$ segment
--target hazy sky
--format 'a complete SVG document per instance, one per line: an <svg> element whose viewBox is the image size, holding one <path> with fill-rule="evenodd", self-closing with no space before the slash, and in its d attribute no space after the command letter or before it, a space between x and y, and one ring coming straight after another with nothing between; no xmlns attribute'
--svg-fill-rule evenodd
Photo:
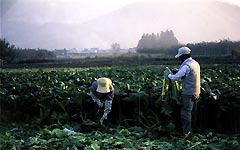
<svg viewBox="0 0 240 150"><path fill-rule="evenodd" d="M52 12L46 17L42 18L38 21L40 21L43 23L50 22L62 22L66 23L66 21L70 23L80 23L93 19L97 17L118 9L126 5L142 0L28 0L31 1L35 1L39 3L49 5L46 7L51 8ZM15 10L10 9L14 6L19 6L19 3L28 2L27 0L0 0L0 8L1 17L4 17L4 15ZM60 13L58 12L62 12L62 18L55 18L55 13ZM29 10L23 10L21 11L29 12ZM79 12L74 14L73 12ZM28 8L31 9L31 7ZM40 11L39 14L41 13Z"/></svg>
<svg viewBox="0 0 240 150"><path fill-rule="evenodd" d="M222 1L239 6L240 8L240 0L0 0L0 11L1 15L0 22L0 38L4 37L11 43L20 47L28 47L30 42L34 48L44 46L43 44L47 45L43 37L47 37L50 39L55 39L56 48L60 47L71 46L79 48L86 47L109 47L109 42L107 39L120 43L123 48L136 46L137 42L143 33L154 33L156 29L154 28L153 24L158 24L155 22L149 26L136 26L136 28L132 29L125 25L118 23L117 31L113 29L117 26L113 26L115 22L109 22L112 20L116 21L116 19L109 18L103 21L108 23L101 27L102 21L101 23L104 14L110 14L114 11L133 3L144 1L150 2L159 1L166 1L172 4L175 3L189 4L183 2L208 1ZM222 32L217 32L217 26L216 32L215 38L208 39L206 38L200 40L216 40L230 37L234 39L239 39L239 34L232 35L231 31L237 29L233 26L238 23L228 24L227 20L226 25L227 29ZM157 30L173 29L175 34L180 41L184 42L197 37L192 32L192 36L187 38L183 33L181 27L181 32L177 30L177 27L172 22L169 27L165 27L163 23ZM64 43L60 40L64 40L63 37L72 41L68 43ZM65 27L71 26L75 30L63 29L63 25ZM81 38L83 33L90 37ZM87 28L90 22L96 23L93 25ZM123 33L118 37L118 32L126 33L124 37ZM74 42L80 45L75 45L73 41L77 39L82 39ZM53 24L57 24L57 27L51 28ZM32 31L33 35L25 31ZM132 23L131 20L126 20L126 22ZM225 23L225 22L221 22L222 27ZM200 7L208 8L205 5ZM137 21L136 17L131 17ZM108 30L105 31L107 25ZM99 23L99 26L94 26ZM205 17L205 21L208 21ZM20 23L17 26L16 23ZM205 31L205 25L203 30ZM102 36L103 32L105 36ZM21 40L19 37L21 35ZM115 38L110 38L110 36Z"/></svg>
<svg viewBox="0 0 240 150"><path fill-rule="evenodd" d="M84 13L80 14L76 14L78 15L78 18L69 20L69 23L73 23L74 21L78 21L78 22L90 20L94 18L104 14L118 9L124 6L135 2L141 1L143 0L46 0L44 1L48 1L53 5L62 1L64 4L69 3L70 8L72 7L74 10L76 6L78 7L80 6L83 11L82 12ZM240 0L219 0L217 1L221 1L240 6ZM169 0L172 1L186 1L184 0ZM199 0L190 0L193 1L197 1ZM204 1L205 0L201 0L199 1ZM152 0L148 0L150 1Z"/></svg>
<svg viewBox="0 0 240 150"><path fill-rule="evenodd" d="M88 8L91 8L101 10L101 9L104 10L112 10L118 8L127 4L134 3L132 2L142 1L140 0L59 0L61 1L76 2L78 1L82 3L84 3L90 7ZM219 0L217 1L222 1L226 2L240 6L240 0ZM182 0L177 0L180 1L184 1ZM196 0L192 0L190 1L194 1ZM148 0L150 1L152 0Z"/></svg>
<svg viewBox="0 0 240 150"><path fill-rule="evenodd" d="M41 18L41 20L38 20L43 23L55 21L56 22L61 22L67 23L65 22L72 23L81 23L95 18L102 15L118 9L126 5L137 2L143 0L34 0L39 2L45 3L50 6L53 12L59 12L59 10L64 10L63 14L62 15L63 18L55 18L55 16L51 16L51 14L46 18ZM23 0L0 0L1 1L1 18L3 14L4 15L5 11L11 10L11 5L6 8L2 8L6 6L2 5L2 2L7 1L12 5L19 3ZM240 0L219 0L217 1L222 1L237 5L240 7ZM185 0L168 0L171 1L187 1ZM75 10L79 10L76 12L83 12L81 13L74 13L76 14L72 13L77 11ZM199 1L200 0L192 0L188 0L191 1ZM150 0L148 1L152 1L154 0ZM158 0L161 1L163 0Z"/></svg>
<svg viewBox="0 0 240 150"><path fill-rule="evenodd" d="M87 11L83 14L81 14L87 17L84 19L87 19L101 15L105 13L110 12L124 6L125 5L140 1L143 1L141 0L45 0L48 1L54 5L54 3L59 3L59 1L61 1L74 4L81 4L83 10L85 10ZM220 1L226 2L237 5L240 7L240 0L217 0ZM183 0L169 0L172 1L185 1ZM196 0L190 0L193 1L198 1ZM152 0L148 0L150 1ZM202 1L204 0L200 0Z"/></svg>
<svg viewBox="0 0 240 150"><path fill-rule="evenodd" d="M69 7L67 8L78 9L83 10L80 12L84 12L81 14L76 14L76 19L72 18L74 16L69 16L71 20L67 20L70 22L68 23L74 23L74 21L77 21L77 23L84 22L92 19L97 17L115 10L120 8L124 6L142 0L46 0L44 1L49 1L53 6L57 3L61 2L64 4L68 3ZM58 4L57 6L59 6Z"/></svg>

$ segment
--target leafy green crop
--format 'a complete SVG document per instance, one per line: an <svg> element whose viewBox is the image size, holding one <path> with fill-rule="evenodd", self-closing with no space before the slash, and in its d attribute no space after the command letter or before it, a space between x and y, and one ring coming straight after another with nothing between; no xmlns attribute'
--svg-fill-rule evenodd
<svg viewBox="0 0 240 150"><path fill-rule="evenodd" d="M211 132L205 135L195 134L188 134L180 136L162 137L158 139L151 137L151 134L142 128L134 126L130 128L110 128L107 132L97 131L91 131L93 132L82 134L84 133L78 132L73 135L69 135L67 132L60 128L55 128L51 129L47 127L36 130L32 129L30 126L26 126L20 127L10 130L6 131L6 129L1 128L0 137L0 149L43 149L50 150L61 149L59 150L74 149L96 150L105 149L131 149L135 150L156 149L160 149L164 150L167 149L171 150L180 149L194 149L198 150L217 149L239 149L240 141L240 136L227 136L220 134L215 134ZM32 132L28 132L30 128Z"/></svg>
<svg viewBox="0 0 240 150"><path fill-rule="evenodd" d="M180 99L176 99L176 94L167 92L172 86L174 93L178 92L180 87L176 82L172 82L166 79L163 74L164 66L138 66L134 67L115 67L79 69L52 69L46 70L42 69L34 70L29 69L25 70L1 70L0 74L3 84L0 88L1 112L0 118L2 122L17 122L30 123L38 126L55 124L62 125L74 122L78 123L80 128L84 128L88 131L96 128L96 124L88 122L92 117L93 113L90 111L93 107L93 103L91 99L87 94L92 81L99 77L105 76L111 78L113 82L115 90L115 96L111 113L112 123L115 125L121 125L127 127L135 125L140 126L150 131L155 132L156 137L178 130L179 124L177 117L180 104ZM212 66L202 66L201 75L201 99L198 110L198 120L201 120L199 127L215 129L222 132L238 133L240 129L238 116L240 108L239 97L240 93L240 70L239 65L227 65L223 66L216 65ZM224 124L223 118L228 120L229 124ZM168 87L164 85L175 85ZM205 119L210 117L210 120Z"/></svg>

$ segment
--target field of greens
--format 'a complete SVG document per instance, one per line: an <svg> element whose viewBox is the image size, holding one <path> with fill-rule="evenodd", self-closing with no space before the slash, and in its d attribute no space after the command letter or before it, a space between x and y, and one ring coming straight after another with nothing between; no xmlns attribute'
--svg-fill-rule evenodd
<svg viewBox="0 0 240 150"><path fill-rule="evenodd" d="M201 69L201 99L193 114L194 134L190 134L182 135L179 114L181 105L181 101L174 99L167 94L164 98L161 96L163 92L163 83L164 79L163 72L166 66L153 66L110 67L75 69L61 68L63 69L32 69L0 70L0 75L2 83L0 87L0 149L90 149L94 150L101 149L240 149L240 75L240 65L203 65ZM97 118L93 111L94 103L88 95L91 82L98 78L103 76L111 78L114 84L115 91L115 95L109 121L105 121L103 127L99 123L99 119L101 112ZM65 131L67 129L71 130L72 132Z"/></svg>

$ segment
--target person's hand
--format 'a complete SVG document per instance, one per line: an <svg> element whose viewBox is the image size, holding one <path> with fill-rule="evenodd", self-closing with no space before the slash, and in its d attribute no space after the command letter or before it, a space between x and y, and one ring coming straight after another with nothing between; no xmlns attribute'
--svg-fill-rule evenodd
<svg viewBox="0 0 240 150"><path fill-rule="evenodd" d="M167 78L170 73L170 71L166 69L164 72L164 74Z"/></svg>
<svg viewBox="0 0 240 150"><path fill-rule="evenodd" d="M196 102L200 100L200 95L199 94L197 95L193 95L192 97L192 101L195 102Z"/></svg>
<svg viewBox="0 0 240 150"><path fill-rule="evenodd" d="M177 68L173 68L172 71L174 74L178 72L180 70Z"/></svg>
<svg viewBox="0 0 240 150"><path fill-rule="evenodd" d="M107 114L105 112L100 120L100 124L103 125L103 122L106 118L107 120Z"/></svg>

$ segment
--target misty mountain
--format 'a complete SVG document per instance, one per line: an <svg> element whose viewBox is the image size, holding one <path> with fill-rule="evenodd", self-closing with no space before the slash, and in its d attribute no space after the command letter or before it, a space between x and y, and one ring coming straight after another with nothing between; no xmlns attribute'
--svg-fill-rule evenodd
<svg viewBox="0 0 240 150"><path fill-rule="evenodd" d="M56 48L77 48L79 49L95 47L102 48L110 48L111 43L119 43L122 48L136 47L143 33L159 33L168 29L173 30L178 40L183 43L187 43L207 41L214 41L223 39L240 40L240 23L239 19L240 13L240 7L224 3L211 0L207 1L180 1L147 0L132 4L84 23L79 23L63 22L70 15L69 11L65 11L63 6L59 7L64 11L60 12L40 0L39 1L21 0L21 2L16 0L7 10L3 10L4 14L1 14L1 36L18 47L55 49ZM77 19L76 14L79 13L85 13L75 9L73 19ZM22 10L29 10L25 12ZM51 20L57 20L54 22Z"/></svg>

